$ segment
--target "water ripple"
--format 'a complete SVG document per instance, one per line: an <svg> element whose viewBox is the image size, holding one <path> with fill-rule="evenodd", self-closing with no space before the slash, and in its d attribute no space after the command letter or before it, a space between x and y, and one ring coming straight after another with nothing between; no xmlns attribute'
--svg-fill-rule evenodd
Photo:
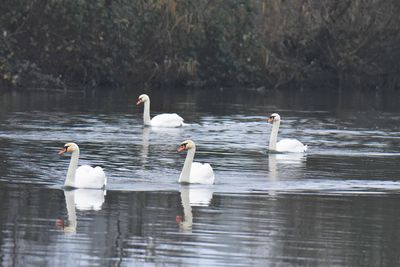
<svg viewBox="0 0 400 267"><path fill-rule="evenodd" d="M272 189L276 191L282 191L286 188L297 190L308 190L308 186L323 191L335 181L340 185L350 179L371 180L376 181L377 187L368 183L364 190L380 189L380 181L397 180L399 176L398 159L400 152L400 133L393 124L393 130L386 125L384 129L367 129L359 126L354 127L325 113L316 113L310 118L303 118L295 115L284 117L278 138L297 138L309 146L309 152L297 158L291 155L276 155L266 153L271 126L265 122L265 116L227 115L197 115L198 119L194 123L189 121L184 127L174 129L148 128L142 126L141 114L94 114L51 112L15 112L4 115L0 123L1 128L0 132L2 165L6 165L1 174L0 180L14 182L55 185L62 185L69 159L57 156L57 149L67 142L75 141L81 148L81 164L101 165L109 177L109 189L133 190L168 189L177 187L177 181L184 159L184 154L178 154L176 150L179 143L186 139L193 139L197 144L196 161L211 163L216 173L216 189L221 192L241 192ZM276 180L278 184L269 184L267 180ZM320 182L310 185L317 177ZM389 125L393 118L389 116ZM395 184L389 184L395 188Z"/></svg>

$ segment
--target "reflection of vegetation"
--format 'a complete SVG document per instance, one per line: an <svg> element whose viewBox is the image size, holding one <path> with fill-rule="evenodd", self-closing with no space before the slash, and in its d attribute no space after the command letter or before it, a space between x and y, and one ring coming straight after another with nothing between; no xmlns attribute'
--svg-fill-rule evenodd
<svg viewBox="0 0 400 267"><path fill-rule="evenodd" d="M300 85L322 87L326 83L341 86L397 88L400 64L399 3L394 0L367 1L363 0L308 0L294 1L272 0L225 0L221 1L201 0L132 0L86 0L68 1L54 0L40 1L4 0L0 9L0 79L3 84L27 87L59 88L78 85L95 86L114 84L189 85L236 85L278 87L290 85Z"/></svg>

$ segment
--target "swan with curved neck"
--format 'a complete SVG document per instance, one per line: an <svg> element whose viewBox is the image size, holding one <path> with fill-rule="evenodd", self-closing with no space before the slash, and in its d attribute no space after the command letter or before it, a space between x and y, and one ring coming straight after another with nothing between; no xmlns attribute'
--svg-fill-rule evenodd
<svg viewBox="0 0 400 267"><path fill-rule="evenodd" d="M272 128L269 143L269 150L271 151L282 152L304 152L307 150L307 146L303 144L299 141L296 139L283 139L278 142L277 141L278 130L279 130L281 119L279 114L275 113L274 113L268 118L267 122L272 123Z"/></svg>
<svg viewBox="0 0 400 267"><path fill-rule="evenodd" d="M138 105L142 103L144 104L144 108L143 117L144 125L150 126L161 127L178 127L183 126L183 118L178 115L175 113L167 114L169 113L160 114L156 116L151 119L150 116L150 99L148 95L144 94L143 94L138 97L137 105Z"/></svg>
<svg viewBox="0 0 400 267"><path fill-rule="evenodd" d="M74 143L66 143L62 149L60 150L58 154L62 155L65 153L71 153L71 158L66 178L64 185L65 187L80 188L101 188L105 187L106 183L106 175L101 167L92 167L87 165L83 165L78 168L79 155L80 151L78 145Z"/></svg>
<svg viewBox="0 0 400 267"><path fill-rule="evenodd" d="M194 142L190 140L186 140L179 145L178 152L185 150L187 150L187 154L178 182L183 183L192 183L209 184L213 184L215 178L213 170L209 163L201 163L193 162L194 157L196 149L196 146Z"/></svg>

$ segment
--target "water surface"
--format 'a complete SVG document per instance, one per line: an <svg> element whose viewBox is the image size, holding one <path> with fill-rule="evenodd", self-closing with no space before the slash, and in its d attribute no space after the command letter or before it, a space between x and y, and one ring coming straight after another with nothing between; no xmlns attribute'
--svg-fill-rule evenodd
<svg viewBox="0 0 400 267"><path fill-rule="evenodd" d="M368 96L361 98L359 94L343 99L335 95L300 94L256 91L244 92L223 90L217 93L181 91L150 92L152 116L164 112L178 112L188 125L177 129L155 129L142 126L142 108L134 106L140 91L127 95L96 96L31 94L0 95L0 188L2 199L0 206L0 241L2 266L74 266L130 266L134 264L148 266L261 266L265 265L290 266L394 266L400 261L397 251L400 241L398 226L399 212L396 205L400 197L400 123L400 110L393 102L394 97ZM63 191L62 187L69 161L69 157L60 157L56 152L65 142L77 142L81 149L81 164L102 165L109 179L106 190L85 190ZM177 183L185 155L176 152L177 147L184 139L192 139L197 143L196 161L211 163L216 176L215 186L196 185L184 186ZM266 151L271 127L265 120L272 112L279 112L283 120L278 138L297 138L310 147L306 154L271 154Z"/></svg>

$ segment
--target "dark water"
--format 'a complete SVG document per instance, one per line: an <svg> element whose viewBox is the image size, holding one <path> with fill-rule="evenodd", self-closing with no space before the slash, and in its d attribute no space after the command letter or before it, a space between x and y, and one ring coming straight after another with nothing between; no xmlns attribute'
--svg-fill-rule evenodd
<svg viewBox="0 0 400 267"><path fill-rule="evenodd" d="M0 94L0 261L2 266L294 266L397 266L400 262L399 204L400 198L400 119L399 95L346 93L318 94L309 91L303 93L218 91L189 92L168 90L163 92L150 92L152 116L166 111L179 113L188 125L178 129L151 129L142 127L142 109L134 105L140 91L127 95L102 95ZM57 156L57 151L65 142L77 142L81 148L81 164L102 165L108 177L107 190L83 190L65 191L61 190L70 158ZM175 152L179 143L190 138L197 143L196 161L211 163L217 179L213 186L190 185L184 186L177 183L185 155ZM279 112L283 120L278 138L290 137L298 139L309 146L308 154L269 154L266 149L271 128L264 120L272 112Z"/></svg>

